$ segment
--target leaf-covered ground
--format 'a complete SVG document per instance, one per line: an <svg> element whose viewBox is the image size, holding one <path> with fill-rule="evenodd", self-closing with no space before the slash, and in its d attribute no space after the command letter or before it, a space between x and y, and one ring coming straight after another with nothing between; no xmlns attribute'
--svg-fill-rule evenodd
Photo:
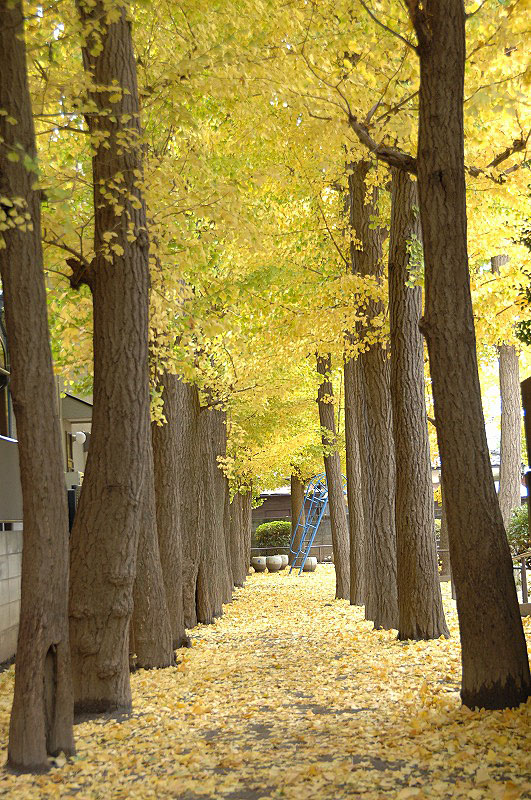
<svg viewBox="0 0 531 800"><path fill-rule="evenodd" d="M179 654L182 662L175 668L132 675L135 713L126 719L97 719L76 724L77 757L69 764L61 757L49 773L39 776L17 776L1 772L0 794L12 798L177 798L184 800L227 798L234 800L333 798L460 798L506 800L531 796L531 702L515 711L473 713L460 707L458 692L460 670L456 615L452 600L445 598L453 639L426 643L398 643L393 632L374 632L360 610L334 598L333 567L319 566L317 573L289 577L286 573L253 575L215 626L200 626L192 632L193 648ZM0 677L0 736L5 757L13 677L13 668Z"/></svg>

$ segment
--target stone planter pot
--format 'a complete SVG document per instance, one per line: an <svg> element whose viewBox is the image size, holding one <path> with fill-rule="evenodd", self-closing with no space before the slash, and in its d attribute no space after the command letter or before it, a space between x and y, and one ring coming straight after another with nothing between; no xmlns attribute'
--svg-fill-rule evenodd
<svg viewBox="0 0 531 800"><path fill-rule="evenodd" d="M262 556L252 557L251 562L252 567L254 568L255 572L265 572L267 564L266 561L266 557Z"/></svg>
<svg viewBox="0 0 531 800"><path fill-rule="evenodd" d="M269 572L276 572L282 569L282 560L281 556L277 555L267 556L267 568Z"/></svg>
<svg viewBox="0 0 531 800"><path fill-rule="evenodd" d="M304 565L303 570L305 572L313 572L316 570L317 564L317 558L315 557L308 557Z"/></svg>
<svg viewBox="0 0 531 800"><path fill-rule="evenodd" d="M288 555L282 554L280 556L282 563L281 569L285 569L288 565L289 561Z"/></svg>

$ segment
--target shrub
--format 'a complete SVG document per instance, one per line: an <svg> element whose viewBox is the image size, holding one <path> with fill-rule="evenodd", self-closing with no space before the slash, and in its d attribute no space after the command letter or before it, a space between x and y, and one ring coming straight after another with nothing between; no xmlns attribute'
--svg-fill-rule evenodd
<svg viewBox="0 0 531 800"><path fill-rule="evenodd" d="M531 549L531 539L529 534L528 513L527 504L513 510L511 518L507 527L507 535L512 555L514 556Z"/></svg>
<svg viewBox="0 0 531 800"><path fill-rule="evenodd" d="M291 522L283 520L277 520L275 521L267 522L260 525L256 528L255 535L255 540L258 547L284 547L289 546L291 535Z"/></svg>

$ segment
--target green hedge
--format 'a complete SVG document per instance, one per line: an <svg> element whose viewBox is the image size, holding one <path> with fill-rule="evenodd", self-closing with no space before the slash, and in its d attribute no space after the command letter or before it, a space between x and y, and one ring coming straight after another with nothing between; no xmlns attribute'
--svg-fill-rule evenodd
<svg viewBox="0 0 531 800"><path fill-rule="evenodd" d="M507 535L512 555L514 556L531 549L531 539L529 534L528 515L527 505L525 504L520 507L513 510L511 518L507 527Z"/></svg>
<svg viewBox="0 0 531 800"><path fill-rule="evenodd" d="M284 547L289 546L291 535L291 522L283 520L276 520L269 522L263 523L256 528L255 535L255 539L257 547Z"/></svg>

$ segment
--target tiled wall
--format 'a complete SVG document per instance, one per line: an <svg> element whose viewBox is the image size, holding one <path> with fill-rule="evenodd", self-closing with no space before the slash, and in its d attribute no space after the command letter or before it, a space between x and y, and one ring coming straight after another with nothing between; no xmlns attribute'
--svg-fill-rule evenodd
<svg viewBox="0 0 531 800"><path fill-rule="evenodd" d="M18 530L0 530L0 664L15 655L20 611L22 540L22 523L14 523Z"/></svg>

